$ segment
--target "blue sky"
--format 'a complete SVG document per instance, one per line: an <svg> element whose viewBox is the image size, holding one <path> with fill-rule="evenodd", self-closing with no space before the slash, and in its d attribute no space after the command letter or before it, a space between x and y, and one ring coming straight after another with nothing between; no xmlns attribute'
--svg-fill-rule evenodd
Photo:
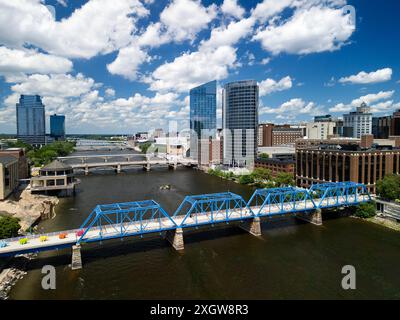
<svg viewBox="0 0 400 320"><path fill-rule="evenodd" d="M57 113L66 114L67 133L130 133L162 127L167 129L171 121L176 121L179 129L187 128L189 112L188 92L191 87L216 79L221 87L226 82L242 79L256 79L260 86L260 122L292 123L311 120L314 115L329 113L338 116L353 109L363 101L367 102L377 115L390 114L400 106L399 23L397 17L400 5L396 0L347 1L343 0L275 0L244 1L238 0L205 1L195 0L133 0L119 1L97 0L83 1L79 0L0 0L0 54L0 133L15 133L15 104L20 94L39 94L43 96L47 114Z"/></svg>

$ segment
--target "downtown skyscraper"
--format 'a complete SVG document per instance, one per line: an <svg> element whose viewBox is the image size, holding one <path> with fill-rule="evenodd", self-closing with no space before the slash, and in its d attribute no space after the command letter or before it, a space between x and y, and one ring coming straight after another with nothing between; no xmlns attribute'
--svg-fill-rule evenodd
<svg viewBox="0 0 400 320"><path fill-rule="evenodd" d="M215 137L216 133L216 81L212 81L194 88L190 90L190 118L191 140L191 158L197 159L200 157L199 150L201 150L201 146L199 146L199 142L203 139L209 139Z"/></svg>
<svg viewBox="0 0 400 320"><path fill-rule="evenodd" d="M65 138L65 116L63 115L59 115L55 114L50 116L50 136L56 140L64 140Z"/></svg>
<svg viewBox="0 0 400 320"><path fill-rule="evenodd" d="M258 109L259 103L259 88L256 80L245 80L228 83L224 86L222 102L223 102L223 134L224 138L223 153L224 163L228 165L252 167L257 154Z"/></svg>
<svg viewBox="0 0 400 320"><path fill-rule="evenodd" d="M45 128L45 107L42 101L40 96L36 95L21 95L19 101L16 105L17 123L17 135L19 139L29 144L34 145L44 145L46 141Z"/></svg>

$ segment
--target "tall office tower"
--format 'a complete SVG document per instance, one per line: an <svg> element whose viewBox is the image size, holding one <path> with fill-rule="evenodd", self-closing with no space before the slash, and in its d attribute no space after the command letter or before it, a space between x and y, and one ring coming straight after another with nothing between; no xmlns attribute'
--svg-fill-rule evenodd
<svg viewBox="0 0 400 320"><path fill-rule="evenodd" d="M190 156L195 159L199 159L202 157L200 150L204 149L199 146L199 142L204 139L208 142L209 138L215 138L216 134L216 81L211 81L190 90L190 127L191 131L190 144ZM204 157L208 159L208 154Z"/></svg>
<svg viewBox="0 0 400 320"><path fill-rule="evenodd" d="M65 138L65 116L63 115L59 115L55 114L50 116L50 136L54 138L56 140L64 140Z"/></svg>
<svg viewBox="0 0 400 320"><path fill-rule="evenodd" d="M19 103L16 104L17 122L17 135L19 139L29 144L34 145L44 145L46 137L45 136L45 107L42 102L41 97L37 95L21 95L20 98Z"/></svg>
<svg viewBox="0 0 400 320"><path fill-rule="evenodd" d="M363 135L372 134L372 113L370 113L370 109L364 101L360 106L356 108L356 112L352 112L343 115L344 121L344 129L343 135L346 137L350 137L359 138Z"/></svg>
<svg viewBox="0 0 400 320"><path fill-rule="evenodd" d="M256 80L247 80L229 83L224 86L223 95L223 129L224 141L223 152L225 164L240 166L253 167L257 152L258 115L259 95L259 88Z"/></svg>
<svg viewBox="0 0 400 320"><path fill-rule="evenodd" d="M393 136L400 136L400 108L393 113L391 126L390 135Z"/></svg>

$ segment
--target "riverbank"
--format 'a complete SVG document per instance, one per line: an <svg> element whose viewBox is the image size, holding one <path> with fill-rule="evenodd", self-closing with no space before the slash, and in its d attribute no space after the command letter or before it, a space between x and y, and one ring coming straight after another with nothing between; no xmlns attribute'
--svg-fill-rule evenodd
<svg viewBox="0 0 400 320"><path fill-rule="evenodd" d="M19 233L23 233L27 231L41 219L51 219L55 214L55 206L59 203L59 199L53 196L37 195L32 195L28 187L22 191L17 200L5 200L0 202L0 212L7 216L18 218L21 228Z"/></svg>
<svg viewBox="0 0 400 320"><path fill-rule="evenodd" d="M14 285L20 280L22 280L27 273L26 268L29 262L37 256L34 254L25 254L27 255L22 255L15 258L10 258L4 262L2 266L0 263L0 300L7 300L10 292Z"/></svg>
<svg viewBox="0 0 400 320"><path fill-rule="evenodd" d="M400 231L400 223L384 218L377 216L374 217L366 219L368 221L376 224L381 225L396 231Z"/></svg>
<svg viewBox="0 0 400 320"><path fill-rule="evenodd" d="M26 187L17 198L17 200L7 200L0 202L0 211L3 215L18 218L21 228L19 233L23 234L29 230L40 220L50 219L56 215L55 208L59 201L58 197L41 195L32 195L28 187ZM27 274L25 270L27 265L35 256L34 254L28 254L26 255L22 255L15 258L4 259L3 263L0 266L0 299L7 299L9 293L13 286Z"/></svg>

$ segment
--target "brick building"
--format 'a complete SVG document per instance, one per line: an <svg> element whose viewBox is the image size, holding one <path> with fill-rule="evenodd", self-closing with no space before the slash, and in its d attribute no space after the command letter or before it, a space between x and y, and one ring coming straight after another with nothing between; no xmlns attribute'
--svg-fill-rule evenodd
<svg viewBox="0 0 400 320"><path fill-rule="evenodd" d="M275 177L280 173L283 172L292 174L294 177L295 171L295 163L297 163L293 160L283 159L276 158L278 159L271 158L273 159L262 159L258 158L255 162L255 168L263 168L271 170L272 176Z"/></svg>
<svg viewBox="0 0 400 320"><path fill-rule="evenodd" d="M376 189L376 181L380 180L387 174L400 174L400 141L398 140L389 145L381 145L374 143L372 136L366 136L356 142L344 141L345 143L338 144L337 141L323 141L316 145L301 146L296 149L296 182L298 186L307 187L314 183L349 181L362 183L366 184L370 192L375 193Z"/></svg>
<svg viewBox="0 0 400 320"><path fill-rule="evenodd" d="M25 179L29 178L29 168L28 159L27 159L25 150L22 148L7 148L9 149L0 150L0 157L3 156L10 156L15 157L18 161L18 178L21 179Z"/></svg>

